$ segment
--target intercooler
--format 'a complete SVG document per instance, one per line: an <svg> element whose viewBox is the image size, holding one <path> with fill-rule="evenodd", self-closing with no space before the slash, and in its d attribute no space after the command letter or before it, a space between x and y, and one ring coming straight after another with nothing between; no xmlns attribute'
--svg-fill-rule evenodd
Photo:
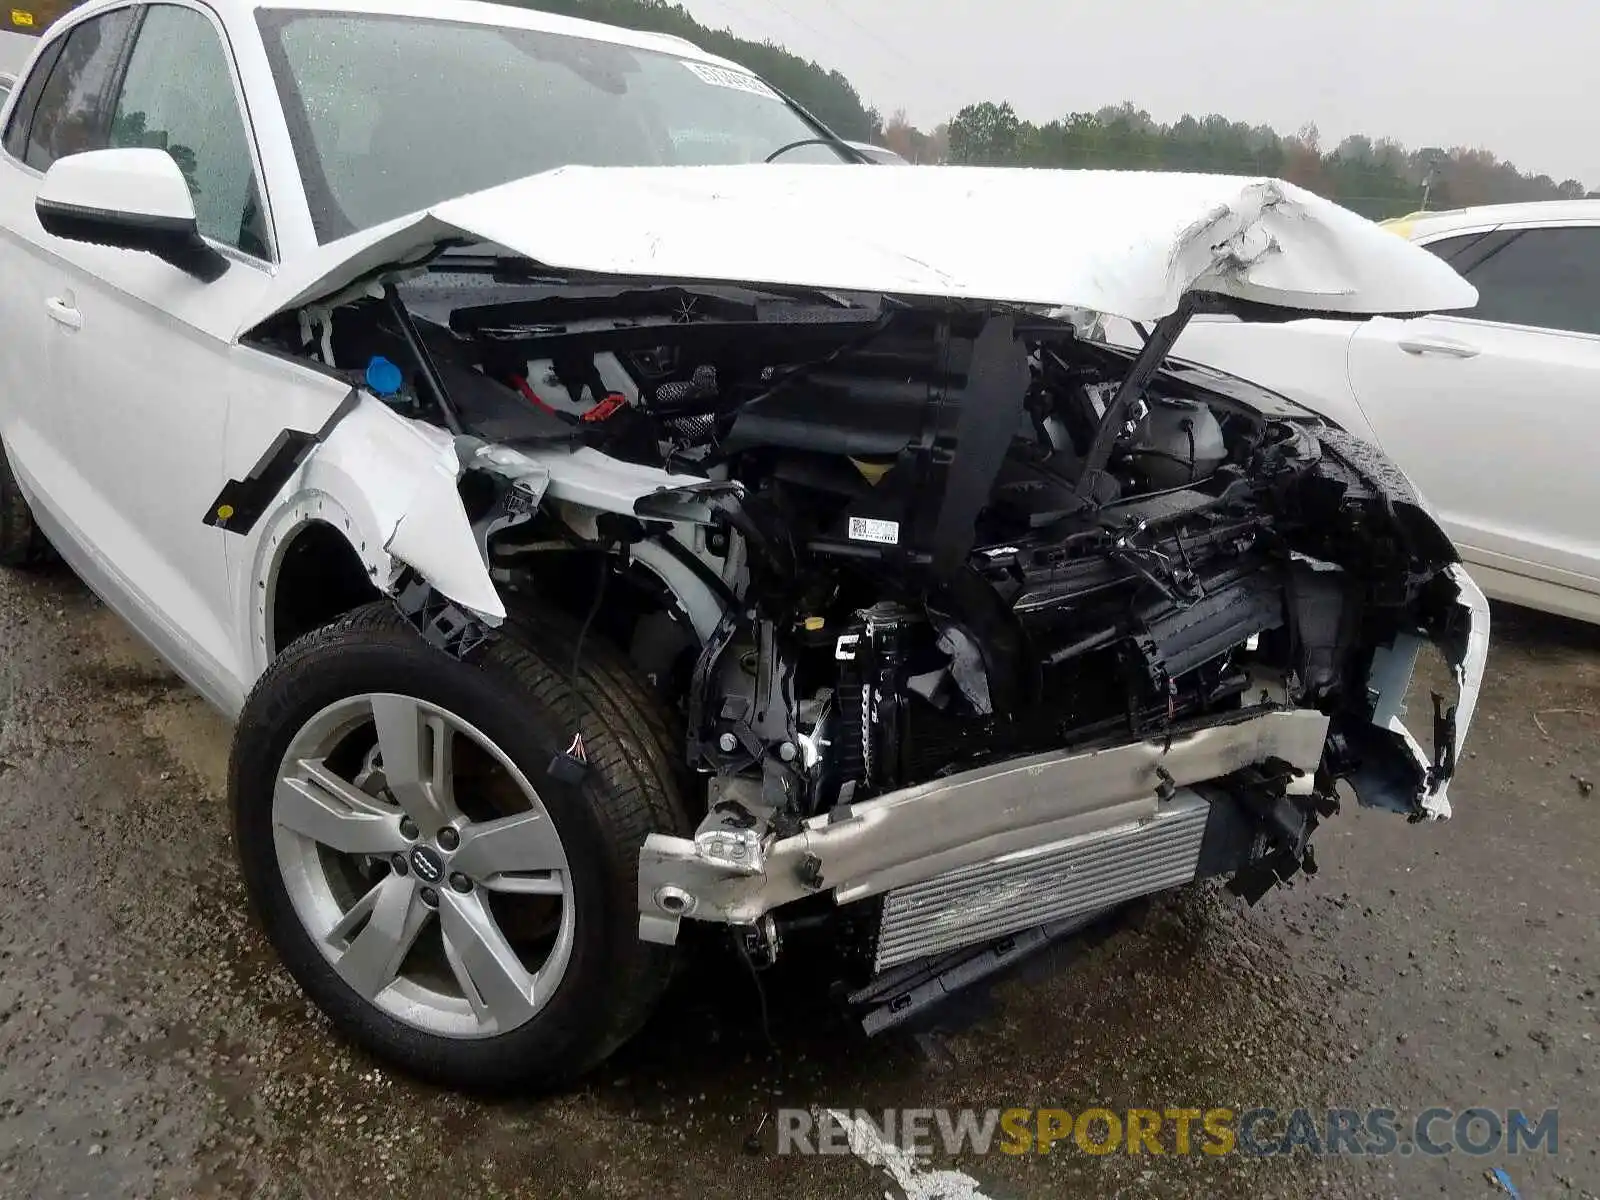
<svg viewBox="0 0 1600 1200"><path fill-rule="evenodd" d="M1073 837L1027 851L1008 854L888 892L883 902L874 966L877 971L1033 927L1065 920L1195 880L1211 805L1194 792L1182 788L1154 817L1119 827Z"/></svg>

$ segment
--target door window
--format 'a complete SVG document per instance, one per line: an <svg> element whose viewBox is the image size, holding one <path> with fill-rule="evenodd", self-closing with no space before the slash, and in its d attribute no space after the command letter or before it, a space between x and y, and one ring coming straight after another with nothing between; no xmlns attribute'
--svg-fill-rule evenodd
<svg viewBox="0 0 1600 1200"><path fill-rule="evenodd" d="M151 147L166 150L181 167L193 199L201 234L263 260L271 256L247 128L237 100L229 58L216 29L208 18L196 10L169 5L150 6L138 33L111 119L109 145L113 147Z"/></svg>
<svg viewBox="0 0 1600 1200"><path fill-rule="evenodd" d="M1489 258L1467 271L1466 276L1479 290L1479 304L1468 314L1479 319L1557 330L1600 335L1600 227L1569 227L1526 230Z"/></svg>
<svg viewBox="0 0 1600 1200"><path fill-rule="evenodd" d="M28 75L17 80L13 90L20 89L6 125L3 141L5 151L17 160L22 160L26 152L30 124L44 86L60 54L65 38L52 43L46 47Z"/></svg>
<svg viewBox="0 0 1600 1200"><path fill-rule="evenodd" d="M13 107L12 126L6 133L6 147L15 155L20 148L22 159L40 172L65 155L102 148L105 144L105 104L112 85L116 63L133 19L133 9L121 9L83 22L69 32L53 65L42 57Z"/></svg>

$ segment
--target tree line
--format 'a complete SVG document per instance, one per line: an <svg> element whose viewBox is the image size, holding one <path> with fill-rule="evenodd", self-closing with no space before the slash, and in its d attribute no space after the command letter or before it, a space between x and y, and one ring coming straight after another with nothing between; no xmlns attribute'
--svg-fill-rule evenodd
<svg viewBox="0 0 1600 1200"><path fill-rule="evenodd" d="M922 134L897 113L884 129L883 141L911 160L988 165L1173 170L1282 177L1375 219L1426 208L1439 209L1502 202L1582 198L1589 195L1581 181L1526 173L1484 149L1433 147L1409 150L1394 140L1352 135L1325 149L1314 124L1286 137L1268 126L1231 121L1221 115L1186 116L1167 124L1130 103L1077 113L1040 125L1021 119L1009 103L986 102L967 106L932 134Z"/></svg>
<svg viewBox="0 0 1600 1200"><path fill-rule="evenodd" d="M1583 197L1589 195L1581 181L1527 173L1484 149L1436 146L1410 150L1391 139L1353 135L1325 148L1314 124L1286 136L1266 125L1252 125L1217 115L1189 116L1165 124L1129 102L1038 124L1020 118L1008 102L969 104L948 121L925 133L909 123L902 110L884 121L844 75L768 42L755 42L701 26L681 5L664 0L509 0L530 7L683 37L757 72L846 138L877 141L915 162L1021 166L1176 170L1283 177L1375 219L1426 208L1439 209L1489 203Z"/></svg>
<svg viewBox="0 0 1600 1200"><path fill-rule="evenodd" d="M966 105L950 120L925 133L911 124L901 110L885 121L843 74L768 42L756 42L703 26L680 4L665 0L503 0L515 5L681 37L757 72L844 138L877 141L915 162L1016 166L1180 170L1282 177L1373 218L1394 216L1424 207L1438 209L1492 203L1592 196L1580 181L1524 172L1487 150L1463 147L1407 149L1394 140L1353 135L1325 148L1313 124L1290 135L1213 114L1162 123L1129 102L1038 124L1022 119L1007 101ZM83 0L33 0L10 13L10 29L37 34Z"/></svg>

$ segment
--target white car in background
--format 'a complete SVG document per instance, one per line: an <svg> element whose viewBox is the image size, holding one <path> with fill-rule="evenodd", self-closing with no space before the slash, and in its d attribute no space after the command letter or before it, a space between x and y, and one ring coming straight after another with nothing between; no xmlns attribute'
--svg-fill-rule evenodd
<svg viewBox="0 0 1600 1200"><path fill-rule="evenodd" d="M1442 257L1478 289L1480 300L1474 309L1365 321L1314 319L1261 323L1203 316L1192 322L1177 344L1175 356L1243 376L1288 395L1382 447L1433 505L1480 586L1493 598L1590 621L1600 621L1600 477L1594 466L1600 440L1600 200L1516 204L1417 214L1387 223L1392 230ZM1114 343L1133 337L1124 322L1107 327Z"/></svg>

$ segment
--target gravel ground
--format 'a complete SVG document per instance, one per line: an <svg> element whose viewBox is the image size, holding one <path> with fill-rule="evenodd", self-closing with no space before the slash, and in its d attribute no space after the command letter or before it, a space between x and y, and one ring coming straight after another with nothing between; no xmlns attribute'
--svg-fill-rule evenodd
<svg viewBox="0 0 1600 1200"><path fill-rule="evenodd" d="M1424 828L1349 810L1320 835L1321 874L1249 910L1204 886L1165 899L1102 942L1059 947L1010 978L965 996L927 1028L863 1041L827 1004L823 972L801 952L767 979L764 1029L751 976L718 959L687 975L643 1037L576 1092L489 1102L422 1088L343 1046L296 992L243 912L222 799L228 733L74 579L61 573L0 576L0 829L0 1196L542 1196L851 1198L965 1196L1504 1196L1487 1172L1499 1166L1526 1200L1600 1194L1600 1063L1595 1059L1600 801L1579 780L1600 779L1600 631L1500 609L1485 695L1448 825ZM1411 1114L1433 1105L1561 1108L1557 1155L1289 1159L998 1154L930 1164L963 1172L941 1179L922 1167L909 1181L861 1157L777 1156L770 1113L779 1106L887 1107L1391 1107Z"/></svg>

